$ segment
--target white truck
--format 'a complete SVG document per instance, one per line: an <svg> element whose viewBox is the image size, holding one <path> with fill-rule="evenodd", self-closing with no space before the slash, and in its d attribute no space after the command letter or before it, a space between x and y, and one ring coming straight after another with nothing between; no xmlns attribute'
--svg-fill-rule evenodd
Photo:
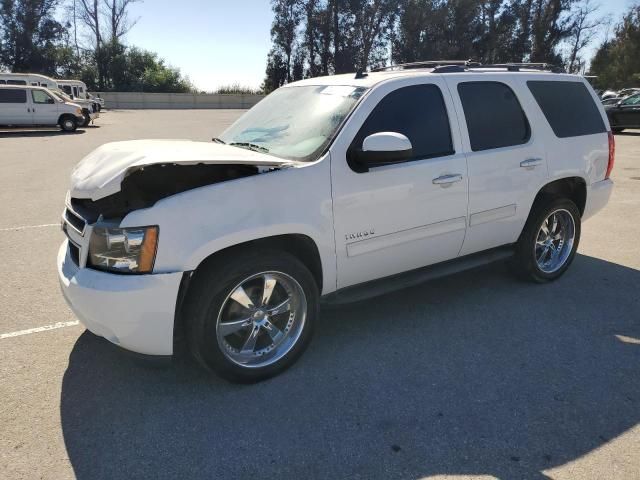
<svg viewBox="0 0 640 480"><path fill-rule="evenodd" d="M63 131L72 132L76 130L79 125L83 124L84 120L82 109L79 105L65 101L46 88L27 86L0 86L0 125L20 127L47 126L59 126Z"/></svg>
<svg viewBox="0 0 640 480"><path fill-rule="evenodd" d="M8 73L0 73L0 86L5 85L28 86L38 86L47 88L58 96L62 97L65 101L79 104L83 111L83 122L79 126L85 127L95 120L99 117L99 103L93 100L87 99L86 95L80 96L69 94L59 87L58 83L59 81L43 75L38 74Z"/></svg>
<svg viewBox="0 0 640 480"><path fill-rule="evenodd" d="M508 257L517 275L536 282L549 282L561 276L573 261L580 238L582 223L606 205L613 187L614 139L600 101L584 78L550 70L544 65L480 65L461 62L421 62L375 72L307 79L284 86L265 98L211 143L173 140L143 140L105 144L83 159L73 171L62 224L68 238L61 245L57 261L62 292L79 319L91 331L128 350L148 355L173 355L175 341L183 334L189 349L200 364L233 381L253 382L275 375L292 364L308 344L318 321L320 301L350 301Z"/></svg>

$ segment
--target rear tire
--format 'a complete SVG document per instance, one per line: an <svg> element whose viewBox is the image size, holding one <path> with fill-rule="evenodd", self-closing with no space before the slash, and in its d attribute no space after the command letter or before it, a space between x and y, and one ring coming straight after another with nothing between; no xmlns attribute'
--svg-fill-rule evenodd
<svg viewBox="0 0 640 480"><path fill-rule="evenodd" d="M72 116L63 116L60 121L59 125L62 130L66 132L72 132L76 131L77 127L78 127L77 120Z"/></svg>
<svg viewBox="0 0 640 480"><path fill-rule="evenodd" d="M319 313L319 291L313 276L303 263L289 253L271 250L238 250L223 258L215 259L196 272L185 302L184 314L188 346L193 356L200 364L232 382L251 383L263 380L278 374L292 365L309 345Z"/></svg>
<svg viewBox="0 0 640 480"><path fill-rule="evenodd" d="M615 133L619 133L623 131L625 129L623 128L612 127L612 132Z"/></svg>
<svg viewBox="0 0 640 480"><path fill-rule="evenodd" d="M579 243L581 231L581 214L574 202L565 198L544 198L537 201L534 205L516 246L515 253L512 263L515 273L521 278L539 283L546 283L557 279L566 271L574 259Z"/></svg>

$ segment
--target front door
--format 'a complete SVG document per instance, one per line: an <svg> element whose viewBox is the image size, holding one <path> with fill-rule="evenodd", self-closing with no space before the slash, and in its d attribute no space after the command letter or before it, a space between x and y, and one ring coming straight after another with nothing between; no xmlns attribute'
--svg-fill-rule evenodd
<svg viewBox="0 0 640 480"><path fill-rule="evenodd" d="M45 91L43 90L31 90L32 98L33 122L36 125L55 125L58 121L58 105L54 98Z"/></svg>
<svg viewBox="0 0 640 480"><path fill-rule="evenodd" d="M336 287L340 288L410 270L457 257L465 235L467 206L467 170L465 157L462 152L457 121L448 92L439 78L426 82L408 77L401 82L379 86L364 98L331 148L331 171L338 278ZM364 172L349 165L348 152L350 148L361 148L365 137L379 132L394 132L404 134L412 143L413 157L402 163L373 167Z"/></svg>

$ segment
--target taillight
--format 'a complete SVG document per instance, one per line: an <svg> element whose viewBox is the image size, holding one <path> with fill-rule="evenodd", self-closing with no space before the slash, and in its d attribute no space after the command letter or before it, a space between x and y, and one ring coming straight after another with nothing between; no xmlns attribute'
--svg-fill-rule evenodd
<svg viewBox="0 0 640 480"><path fill-rule="evenodd" d="M609 179L611 173L613 169L615 160L615 139L613 134L610 130L608 133L608 142L609 150L608 165L605 177L605 179Z"/></svg>

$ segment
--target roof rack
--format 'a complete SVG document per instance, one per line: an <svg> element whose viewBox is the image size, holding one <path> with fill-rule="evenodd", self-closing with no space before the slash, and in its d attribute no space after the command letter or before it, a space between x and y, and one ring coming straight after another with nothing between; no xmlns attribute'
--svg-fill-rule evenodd
<svg viewBox="0 0 640 480"><path fill-rule="evenodd" d="M392 70L400 70L422 68L435 68L445 66L463 66L480 65L479 62L471 60L430 60L426 61L420 61L398 64L375 68L370 71L374 72L378 72Z"/></svg>
<svg viewBox="0 0 640 480"><path fill-rule="evenodd" d="M548 63L506 63L484 64L474 60L468 60L434 60L405 63L376 68L371 71L374 72L414 69L423 68L434 68L433 73L441 73L460 72L475 69L505 69L511 72L517 72L522 70L537 71L548 71L554 73L566 73L564 68Z"/></svg>

